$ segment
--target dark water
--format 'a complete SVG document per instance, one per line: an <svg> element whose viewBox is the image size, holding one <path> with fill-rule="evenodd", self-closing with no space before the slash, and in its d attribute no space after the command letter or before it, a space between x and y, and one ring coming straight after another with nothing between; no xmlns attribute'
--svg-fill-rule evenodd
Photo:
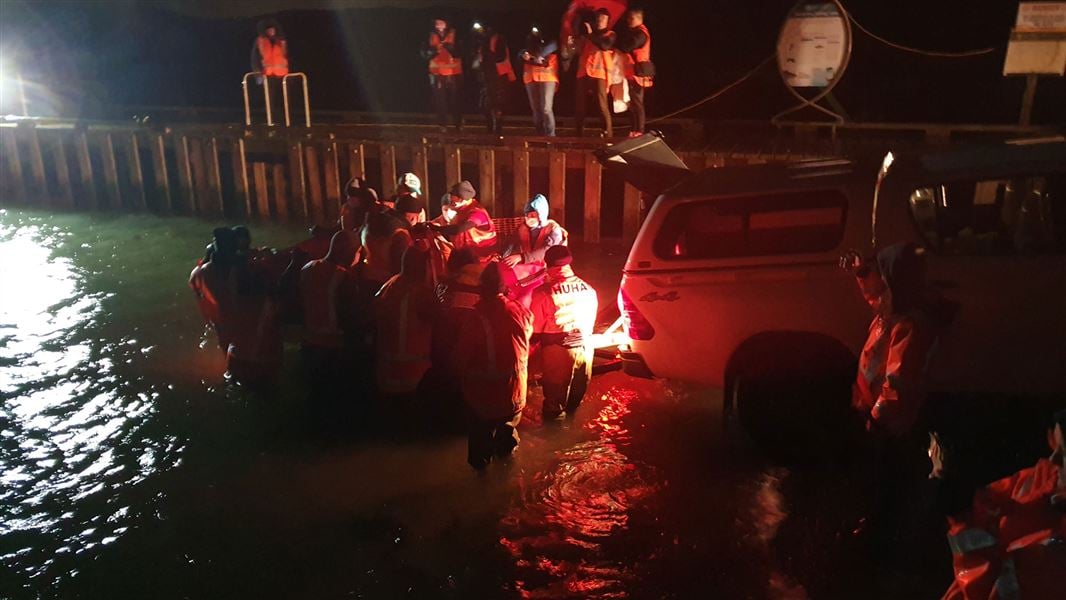
<svg viewBox="0 0 1066 600"><path fill-rule="evenodd" d="M534 389L519 456L512 466L478 477L465 465L465 439L456 436L413 441L392 433L388 423L363 424L376 434L325 440L307 425L308 402L292 352L282 388L260 397L225 382L217 350L198 317L185 282L212 224L175 217L54 215L0 210L0 398L0 598L414 598L817 598L870 596L869 582L856 575L876 568L850 553L846 532L855 515L849 484L833 470L789 470L764 460L737 436L722 434L719 394L612 373L596 378L576 421L561 430L536 423L541 394ZM282 246L300 239L300 230L257 225L255 243ZM943 578L917 582L918 597L936 597ZM608 281L615 275L602 267L589 278Z"/></svg>

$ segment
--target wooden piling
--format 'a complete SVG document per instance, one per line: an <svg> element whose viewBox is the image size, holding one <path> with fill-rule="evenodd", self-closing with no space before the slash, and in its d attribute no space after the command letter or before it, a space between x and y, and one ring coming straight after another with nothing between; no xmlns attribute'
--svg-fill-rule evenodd
<svg viewBox="0 0 1066 600"><path fill-rule="evenodd" d="M161 133L151 136L149 145L153 168L155 187L153 206L157 211L170 212L173 208L165 150L165 138Z"/></svg>
<svg viewBox="0 0 1066 600"><path fill-rule="evenodd" d="M412 165L412 172L420 179L422 186L421 190L423 199L429 197L429 181L428 158L428 149L423 140L422 144L411 147Z"/></svg>
<svg viewBox="0 0 1066 600"><path fill-rule="evenodd" d="M183 135L174 137L176 159L179 181L179 189L183 199L182 213L195 214L197 210L197 203L196 192L194 188L188 136Z"/></svg>
<svg viewBox="0 0 1066 600"><path fill-rule="evenodd" d="M641 224L641 194L639 190L628 183L625 183L623 194L623 239L628 242L635 240Z"/></svg>
<svg viewBox="0 0 1066 600"><path fill-rule="evenodd" d="M513 216L523 216L523 210L530 197L529 150L516 148L512 152L513 198Z"/></svg>
<svg viewBox="0 0 1066 600"><path fill-rule="evenodd" d="M290 221L287 188L285 178L285 166L279 163L272 164L272 180L274 196L274 203L279 220L283 222Z"/></svg>
<svg viewBox="0 0 1066 600"><path fill-rule="evenodd" d="M481 203L490 214L494 214L496 209L495 204L496 195L495 190L495 154L493 150L489 149L482 149L478 151L479 163L479 178L478 197Z"/></svg>
<svg viewBox="0 0 1066 600"><path fill-rule="evenodd" d="M17 203L25 203L27 197L18 147L15 128L4 128L0 129L6 166L5 179L7 183L6 188Z"/></svg>
<svg viewBox="0 0 1066 600"><path fill-rule="evenodd" d="M381 197L386 197L394 192L394 188L398 180L396 162L396 147L390 144L381 144L379 151L379 159L382 179L381 188L378 192Z"/></svg>
<svg viewBox="0 0 1066 600"><path fill-rule="evenodd" d="M306 221L310 219L310 210L308 205L304 156L303 147L301 143L290 144L289 153L289 165L290 171L291 193L293 204L299 212L301 217Z"/></svg>
<svg viewBox="0 0 1066 600"><path fill-rule="evenodd" d="M98 201L86 131L82 130L75 134L75 148L81 186L79 198L79 204L94 211L98 206Z"/></svg>
<svg viewBox="0 0 1066 600"><path fill-rule="evenodd" d="M348 145L348 174L349 178L358 178L365 181L365 156L363 144L359 143L352 143Z"/></svg>
<svg viewBox="0 0 1066 600"><path fill-rule="evenodd" d="M255 189L256 205L257 216L261 219L265 220L269 219L271 214L269 204L266 163L257 161L252 163L253 176Z"/></svg>
<svg viewBox="0 0 1066 600"><path fill-rule="evenodd" d="M52 142L50 149L54 165L60 203L65 208L74 208L74 198L71 184L70 171L68 162L62 133L58 132L52 138Z"/></svg>
<svg viewBox="0 0 1066 600"><path fill-rule="evenodd" d="M566 218L566 156L564 152L552 150L549 154L549 199L550 211L553 219L565 226Z"/></svg>
<svg viewBox="0 0 1066 600"><path fill-rule="evenodd" d="M204 154L205 174L209 208L206 212L210 216L221 216L225 214L224 199L222 191L221 174L219 155L219 142L217 137L212 137L205 144Z"/></svg>
<svg viewBox="0 0 1066 600"><path fill-rule="evenodd" d="M462 180L461 155L461 149L455 146L444 146L444 159L445 185L449 187Z"/></svg>
<svg viewBox="0 0 1066 600"><path fill-rule="evenodd" d="M214 214L208 186L208 180L204 156L203 141L199 138L191 138L189 142L189 160L195 193L196 203L194 214L199 215Z"/></svg>
<svg viewBox="0 0 1066 600"><path fill-rule="evenodd" d="M596 243L600 241L601 194L602 169L600 164L592 153L585 153L584 158L584 222L583 241L587 242Z"/></svg>
<svg viewBox="0 0 1066 600"><path fill-rule="evenodd" d="M336 221L339 216L339 209L343 183L340 180L338 148L336 141L325 145L324 166L326 203L324 213L324 221Z"/></svg>
<svg viewBox="0 0 1066 600"><path fill-rule="evenodd" d="M147 209L147 203L145 194L142 168L138 138L135 132L129 135L126 148L127 154L127 161L128 179L132 189L133 196L132 200L134 209L143 211Z"/></svg>
<svg viewBox="0 0 1066 600"><path fill-rule="evenodd" d="M100 146L101 164L103 171L105 187L106 203L105 208L122 208L122 203L121 193L118 180L117 165L114 150L114 146L112 137L110 133L104 133L100 139Z"/></svg>
<svg viewBox="0 0 1066 600"><path fill-rule="evenodd" d="M234 187L234 194L235 200L241 207L247 217L252 217L255 213L253 209L249 192L249 185L247 165L247 159L245 149L245 141L241 136L234 139L231 148L231 156Z"/></svg>
<svg viewBox="0 0 1066 600"><path fill-rule="evenodd" d="M38 133L35 127L30 127L25 134L27 151L29 162L32 185L31 197L35 199L41 206L50 207L52 202L47 186L45 174L43 157Z"/></svg>
<svg viewBox="0 0 1066 600"><path fill-rule="evenodd" d="M306 175L309 186L310 196L310 220L315 223L321 223L324 219L324 202L317 148L312 145L305 146L306 170Z"/></svg>

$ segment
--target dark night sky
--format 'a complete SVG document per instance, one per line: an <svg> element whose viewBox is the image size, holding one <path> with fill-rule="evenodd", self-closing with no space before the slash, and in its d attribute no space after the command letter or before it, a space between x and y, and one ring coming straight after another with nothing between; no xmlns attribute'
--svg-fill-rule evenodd
<svg viewBox="0 0 1066 600"><path fill-rule="evenodd" d="M416 50L431 17L443 12L464 27L474 18L493 20L515 45L531 23L555 27L568 0L512 1L472 0L450 2L355 0L161 0L157 2L72 2L0 0L0 41L7 63L15 56L25 72L47 84L64 102L86 114L96 114L113 105L184 105L240 108L239 76L247 70L255 22L263 13L276 14L288 33L294 66L310 75L315 108L427 111L424 69ZM997 45L992 55L962 60L936 59L897 53L856 32L852 62L835 93L856 120L1009 122L1016 118L1023 82L1001 76L1003 55L1018 3L1012 0L899 0L892 2L866 0L844 4L867 27L900 43L936 50L961 50ZM673 0L659 3L645 2L659 76L650 101L650 113L661 114L701 98L740 76L772 53L781 22L792 0ZM692 114L710 118L767 118L791 102L772 64L732 93ZM1038 121L1066 123L1066 84L1061 77L1041 80L1036 116ZM566 115L571 105L566 84L556 106ZM520 96L515 93L514 110L526 110Z"/></svg>

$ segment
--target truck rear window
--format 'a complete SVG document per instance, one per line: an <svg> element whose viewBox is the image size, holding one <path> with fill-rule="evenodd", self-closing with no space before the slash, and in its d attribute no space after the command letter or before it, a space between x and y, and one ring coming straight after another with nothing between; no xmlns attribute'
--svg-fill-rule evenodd
<svg viewBox="0 0 1066 600"><path fill-rule="evenodd" d="M824 252L835 249L843 238L847 207L847 197L836 189L728 198L719 198L681 204L673 208L667 216L654 244L654 252L660 259L683 260Z"/></svg>

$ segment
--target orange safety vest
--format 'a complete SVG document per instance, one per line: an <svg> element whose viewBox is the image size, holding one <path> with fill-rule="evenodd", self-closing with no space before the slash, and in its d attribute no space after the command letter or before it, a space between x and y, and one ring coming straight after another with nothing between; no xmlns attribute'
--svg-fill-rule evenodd
<svg viewBox="0 0 1066 600"><path fill-rule="evenodd" d="M516 81L516 76L511 61L509 47L503 60L495 64L497 75L501 78L505 79L510 82ZM490 40L489 44L491 53L495 54L499 38L499 34L494 34Z"/></svg>
<svg viewBox="0 0 1066 600"><path fill-rule="evenodd" d="M438 50L437 54L429 60L428 67L430 74L438 76L449 76L462 74L462 64L460 59L452 55L444 46L444 44L455 44L455 33L454 29L448 29L443 38L435 31L429 33L429 46Z"/></svg>
<svg viewBox="0 0 1066 600"><path fill-rule="evenodd" d="M276 77L282 77L288 74L289 70L286 41L281 39L276 44L271 42L267 36L259 36L257 40L257 44L262 63L262 73L267 76Z"/></svg>
<svg viewBox="0 0 1066 600"><path fill-rule="evenodd" d="M651 63L651 37L648 28L642 23L637 29L641 30L647 38L645 44L629 53L626 68L626 75L628 79L632 80L641 87L645 88L652 87L653 83L653 78L649 76L642 77L635 75L635 65L638 63Z"/></svg>
<svg viewBox="0 0 1066 600"><path fill-rule="evenodd" d="M345 335L341 325L338 303L341 299L341 287L350 275L348 270L323 259L308 262L302 269L300 279L300 288L304 319L304 331L303 344L320 348L339 349L345 347Z"/></svg>
<svg viewBox="0 0 1066 600"><path fill-rule="evenodd" d="M475 218L477 225L459 234L452 242L455 249L467 247L472 247L479 251L479 255L483 256L496 245L497 235L493 221L486 210L476 201L460 210L455 219L455 223L461 223Z"/></svg>
<svg viewBox="0 0 1066 600"><path fill-rule="evenodd" d="M419 300L431 301L429 289L424 290L428 297L418 298L418 286L421 282L415 283L404 280L402 275L396 275L382 287L377 299L377 355L376 372L379 389L386 394L405 394L414 392L431 365L430 357L433 323L426 320L419 312Z"/></svg>
<svg viewBox="0 0 1066 600"><path fill-rule="evenodd" d="M586 39L583 44L582 52L579 61L579 65L577 77L587 77L607 80L613 67L613 50L600 50L596 46Z"/></svg>
<svg viewBox="0 0 1066 600"><path fill-rule="evenodd" d="M552 52L547 58L544 64L540 65L529 62L524 62L523 83L527 84L535 82L542 83L553 82L558 83L558 55Z"/></svg>

